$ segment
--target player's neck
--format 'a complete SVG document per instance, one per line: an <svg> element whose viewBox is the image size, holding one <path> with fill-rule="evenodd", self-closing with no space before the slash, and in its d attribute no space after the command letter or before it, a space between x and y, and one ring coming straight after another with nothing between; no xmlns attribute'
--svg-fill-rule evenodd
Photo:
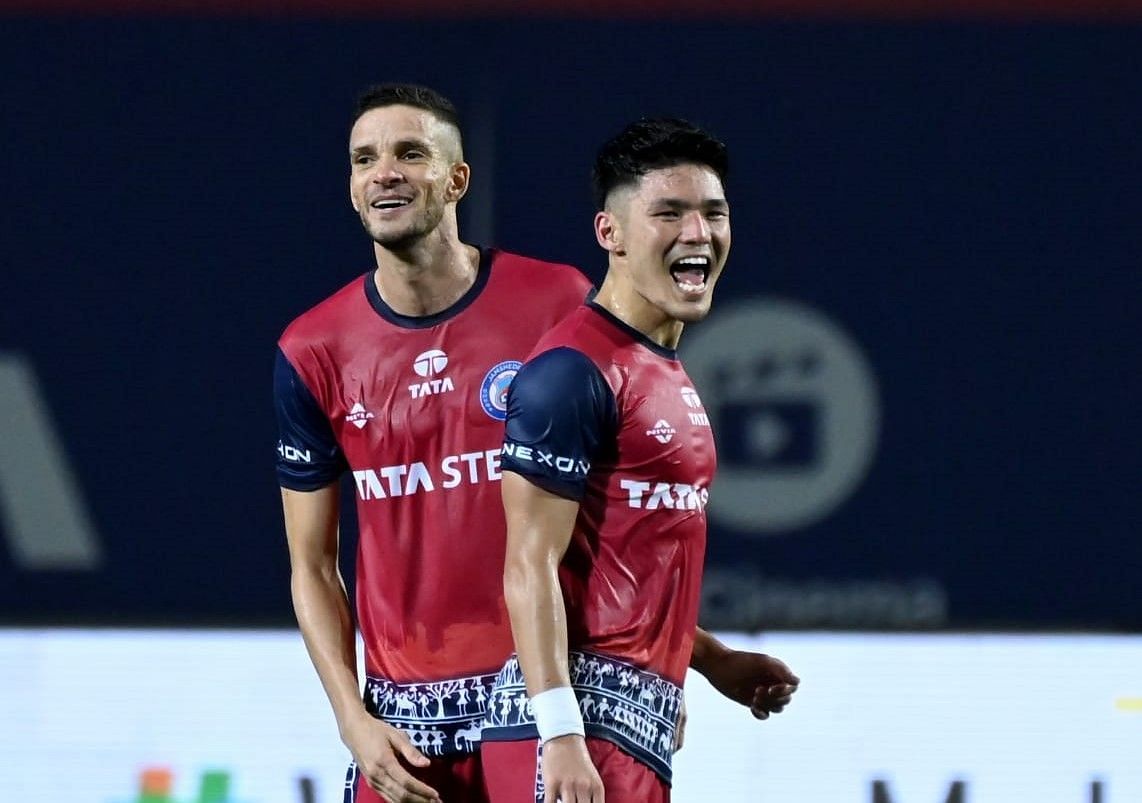
<svg viewBox="0 0 1142 803"><path fill-rule="evenodd" d="M396 251L375 245L377 269L374 273L374 281L381 298L397 314L417 317L437 314L447 309L457 302L474 284L479 270L480 253L477 248L460 242L457 237L437 238L434 232L409 248Z"/></svg>
<svg viewBox="0 0 1142 803"><path fill-rule="evenodd" d="M684 326L683 322L669 316L639 293L634 288L615 280L613 272L608 274L593 300L623 322L645 335L652 341L668 349L676 349Z"/></svg>

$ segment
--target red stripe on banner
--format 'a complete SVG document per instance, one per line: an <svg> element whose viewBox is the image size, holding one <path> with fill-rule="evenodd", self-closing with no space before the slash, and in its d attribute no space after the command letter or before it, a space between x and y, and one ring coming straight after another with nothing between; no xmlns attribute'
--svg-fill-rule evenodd
<svg viewBox="0 0 1142 803"><path fill-rule="evenodd" d="M949 19L962 18L1089 21L1142 18L1142 0L913 0L408 0L403 3L387 3L376 0L0 0L0 12L17 12L38 15L55 14L216 15L271 16L302 14L309 16L444 17L458 18L548 16L610 18L674 18L823 17L903 19Z"/></svg>

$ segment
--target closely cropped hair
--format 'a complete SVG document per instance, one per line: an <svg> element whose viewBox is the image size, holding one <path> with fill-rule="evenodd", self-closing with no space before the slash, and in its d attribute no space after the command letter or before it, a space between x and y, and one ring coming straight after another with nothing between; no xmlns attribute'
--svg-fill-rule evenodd
<svg viewBox="0 0 1142 803"><path fill-rule="evenodd" d="M717 174L724 186L728 172L728 156L725 144L701 128L684 120L673 118L645 118L629 125L614 137L602 145L597 154L592 176L593 191L597 209L602 210L611 192L618 188L635 184L642 176L651 171L683 164L695 164L707 166Z"/></svg>
<svg viewBox="0 0 1142 803"><path fill-rule="evenodd" d="M371 86L358 97L354 122L366 112L373 109L396 105L404 105L428 111L442 121L451 125L462 133L462 127L458 113L453 103L447 98L430 88L414 84L388 83Z"/></svg>

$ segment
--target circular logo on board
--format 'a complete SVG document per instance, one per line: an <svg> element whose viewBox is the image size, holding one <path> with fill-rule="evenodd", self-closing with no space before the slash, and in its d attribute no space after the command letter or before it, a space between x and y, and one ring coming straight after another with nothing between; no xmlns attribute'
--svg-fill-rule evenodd
<svg viewBox="0 0 1142 803"><path fill-rule="evenodd" d="M508 388L522 365L518 360L508 360L499 363L491 368L484 377L480 392L480 398L483 409L492 418L499 421L506 421Z"/></svg>
<svg viewBox="0 0 1142 803"><path fill-rule="evenodd" d="M830 514L854 492L870 469L879 436L880 408L875 376L859 347L839 326L818 311L795 301L762 298L718 308L705 323L686 334L681 345L687 371L701 392L718 445L718 471L708 510L714 519L737 530L762 534L787 532L808 526Z"/></svg>

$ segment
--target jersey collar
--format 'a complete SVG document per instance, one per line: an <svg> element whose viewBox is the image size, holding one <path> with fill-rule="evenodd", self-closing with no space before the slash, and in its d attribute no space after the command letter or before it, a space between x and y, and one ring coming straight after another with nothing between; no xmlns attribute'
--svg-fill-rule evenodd
<svg viewBox="0 0 1142 803"><path fill-rule="evenodd" d="M661 357L671 360L678 360L677 350L667 348L654 341L645 334L623 321L594 300L596 291L592 289L585 303L588 307L631 338Z"/></svg>
<svg viewBox="0 0 1142 803"><path fill-rule="evenodd" d="M496 250L491 248L479 247L480 257L476 279L471 287L451 306L435 314L423 316L410 316L395 312L382 298L373 279L373 270L366 273L363 278L364 290L369 304L380 316L393 325L408 329L421 329L433 327L446 321L461 313L477 299L488 281Z"/></svg>

